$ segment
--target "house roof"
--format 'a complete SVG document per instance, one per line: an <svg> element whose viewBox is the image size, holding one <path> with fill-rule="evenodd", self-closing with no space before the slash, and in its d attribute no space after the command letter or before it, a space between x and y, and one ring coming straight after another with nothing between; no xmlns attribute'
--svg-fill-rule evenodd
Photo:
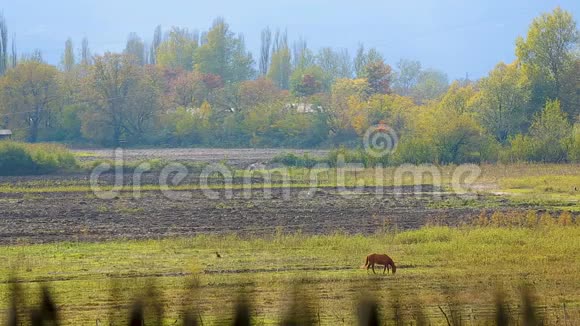
<svg viewBox="0 0 580 326"><path fill-rule="evenodd" d="M12 135L12 134L11 130L7 129L0 129L0 136L8 136Z"/></svg>

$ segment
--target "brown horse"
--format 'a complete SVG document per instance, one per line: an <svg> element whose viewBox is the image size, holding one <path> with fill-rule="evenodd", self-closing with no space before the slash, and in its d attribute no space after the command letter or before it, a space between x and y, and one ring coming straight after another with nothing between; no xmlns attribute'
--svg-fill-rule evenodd
<svg viewBox="0 0 580 326"><path fill-rule="evenodd" d="M384 266L383 275L387 269L390 273L392 267L392 273L395 274L396 272L396 267L393 260L387 255L385 254L371 254L366 257L366 261L364 266L361 268L365 268L367 269L372 268L373 273L377 274L376 273L374 268L375 264Z"/></svg>

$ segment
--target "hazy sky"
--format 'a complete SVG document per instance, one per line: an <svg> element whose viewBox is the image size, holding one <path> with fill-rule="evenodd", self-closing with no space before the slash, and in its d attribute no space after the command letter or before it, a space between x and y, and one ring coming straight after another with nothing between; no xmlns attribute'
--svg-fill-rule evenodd
<svg viewBox="0 0 580 326"><path fill-rule="evenodd" d="M40 48L46 61L55 64L59 63L66 38L70 36L79 48L82 37L88 37L92 53L101 53L107 50L118 51L123 49L128 34L135 31L148 42L152 39L153 29L158 23L166 30L173 25L192 29L207 30L216 16L224 17L234 32L244 34L249 48L257 60L261 29L265 27L287 29L291 41L301 36L307 40L309 47L315 50L322 47L348 48L353 55L359 42L363 42L366 47L375 47L382 52L389 63L394 66L400 58L419 59L424 66L443 70L451 78L484 76L498 61L512 61L514 57L514 41L518 35L524 35L533 18L558 6L571 12L578 21L580 14L580 0L489 0L483 1L453 0L427 1L423 0L387 1L298 0L286 1L219 1L172 0L156 1L128 0L55 0L51 1L31 0L1 0L0 7L7 21L10 37L15 33L17 46L20 53Z"/></svg>

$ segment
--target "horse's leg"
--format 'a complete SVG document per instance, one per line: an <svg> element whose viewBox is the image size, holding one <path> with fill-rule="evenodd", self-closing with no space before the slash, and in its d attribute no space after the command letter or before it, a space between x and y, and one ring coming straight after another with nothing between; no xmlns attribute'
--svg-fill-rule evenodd
<svg viewBox="0 0 580 326"><path fill-rule="evenodd" d="M384 266L383 274L385 274L385 272L387 268L388 265L386 263Z"/></svg>
<svg viewBox="0 0 580 326"><path fill-rule="evenodd" d="M372 265L372 270L374 274L376 274L374 266L374 262Z"/></svg>
<svg viewBox="0 0 580 326"><path fill-rule="evenodd" d="M388 264L384 265L386 266L387 272L388 273L392 272L390 270L390 265Z"/></svg>

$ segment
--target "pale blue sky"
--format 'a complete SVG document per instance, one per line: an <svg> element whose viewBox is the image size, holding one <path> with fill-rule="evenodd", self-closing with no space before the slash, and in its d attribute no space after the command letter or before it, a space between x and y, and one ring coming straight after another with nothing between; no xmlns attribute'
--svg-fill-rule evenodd
<svg viewBox="0 0 580 326"><path fill-rule="evenodd" d="M0 5L8 24L10 36L15 33L19 52L29 52L36 48L41 49L46 60L58 64L67 37L72 37L76 47L80 46L81 39L87 36L92 52L101 53L107 50L122 51L128 34L135 31L147 41L151 40L154 27L160 23L165 30L174 25L192 29L207 30L216 16L224 17L234 32L244 34L249 48L257 59L261 28L266 27L288 29L290 41L302 36L314 50L324 46L348 48L352 55L360 41L367 47L377 47L393 67L400 58L418 59L425 66L439 69L449 74L450 78L463 78L467 72L472 77L482 77L499 61L512 61L514 57L514 42L517 36L524 34L533 18L558 6L571 12L576 18L580 17L580 1L568 0L505 0L469 1L465 0L413 1L356 1L326 0L258 1L200 1L170 0L151 2L132 0L56 0L50 1L4 0Z"/></svg>

